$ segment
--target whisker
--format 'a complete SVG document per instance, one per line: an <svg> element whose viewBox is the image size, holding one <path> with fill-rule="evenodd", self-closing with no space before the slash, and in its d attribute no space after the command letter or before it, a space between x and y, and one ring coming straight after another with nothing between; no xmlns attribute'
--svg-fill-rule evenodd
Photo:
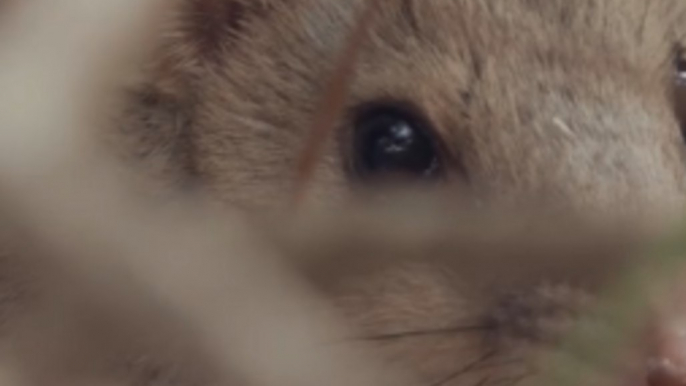
<svg viewBox="0 0 686 386"><path fill-rule="evenodd" d="M478 358L474 361L461 368L455 372L440 380L436 382L429 385L430 386L442 386L456 379L462 375L472 370L480 364L485 361L493 357L497 352L496 350L491 350L482 356Z"/></svg>
<svg viewBox="0 0 686 386"><path fill-rule="evenodd" d="M467 326L452 327L446 328L434 329L407 331L388 333L360 337L359 340L374 341L378 341L398 339L418 337L434 335L440 335L478 331L487 331L493 329L493 327L489 325L469 325Z"/></svg>

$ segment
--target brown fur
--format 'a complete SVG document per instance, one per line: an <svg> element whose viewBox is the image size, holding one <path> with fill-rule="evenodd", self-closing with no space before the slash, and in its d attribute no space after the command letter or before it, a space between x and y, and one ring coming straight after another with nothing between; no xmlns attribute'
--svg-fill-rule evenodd
<svg viewBox="0 0 686 386"><path fill-rule="evenodd" d="M449 1L400 1L383 4L363 53L347 104L350 109L379 100L395 100L416 106L436 127L454 163L448 166L465 168L471 187L481 194L498 200L545 199L575 207L612 212L617 203L625 210L661 204L670 209L680 204L685 182L681 159L683 146L670 101L671 56L683 33L683 7L679 1L639 2L589 2L540 1L487 2ZM296 1L292 2L264 1L258 13L226 1L199 1L208 9L222 2L229 11L236 6L235 18L212 28L216 15L209 19L200 12L181 13L184 28L167 49L165 58L179 58L171 71L166 61L154 81L181 83L166 103L182 103L189 123L177 133L192 151L192 171L225 200L259 205L284 200L270 193L288 188L294 163L322 94L322 88L362 2ZM340 141L331 146L317 186L334 196L347 188L343 169L346 144ZM348 128L343 120L338 129L344 134ZM199 23L204 29L200 31L191 23Z"/></svg>
<svg viewBox="0 0 686 386"><path fill-rule="evenodd" d="M672 57L678 44L686 44L686 3L680 0L398 0L383 3L363 47L345 110L312 185L316 200L330 203L346 196L354 184L346 173L350 116L355 109L378 100L410 104L434 124L449 155L449 184L465 185L482 201L494 204L548 203L586 215L628 216L637 222L670 217L683 209L686 190L684 144L674 106ZM167 187L201 186L220 201L257 210L289 205L296 160L304 144L327 79L364 2L360 0L182 0L159 47L144 71L144 80L128 91L125 108L117 120L117 130L106 135L113 149L147 168ZM388 267L317 283L372 341L384 357L401 363L428 385L515 384L536 374L536 354L556 345L583 308L592 303L595 287L583 279L596 275L599 266L581 264L587 272L570 274L552 266L525 264L526 280L511 280L500 269L479 269L472 277L459 265L431 258L405 265ZM527 252L498 252L505 266L518 264ZM202 378L171 380L140 376L151 383L202 382ZM358 256L402 253L390 246L384 252L361 250ZM432 248L424 246L408 254L432 255ZM614 270L603 266L601 281L608 280Z"/></svg>
<svg viewBox="0 0 686 386"><path fill-rule="evenodd" d="M678 0L643 1L635 0L506 0L484 1L401 0L382 3L362 50L344 113L312 186L318 201L331 201L349 194L353 183L346 174L350 115L359 107L379 100L411 104L434 124L449 155L449 183L466 184L480 199L497 204L548 203L588 214L656 216L678 213L683 207L686 188L683 140L672 103L672 56L686 34L686 3ZM180 182L189 179L209 189L221 201L256 208L288 205L297 157L303 146L328 77L364 3L356 0L232 1L195 0L181 8L175 28L151 68L150 80L133 99L135 113L125 115L126 137L141 140L131 148L159 153ZM555 282L543 287L506 288L502 282L487 290L442 266L424 266L386 271L379 277L348 283L334 291L345 309L372 334L389 335L475 325L474 331L380 340L388 356L409 365L429 384L446 379L447 384L468 385L482 380L515 382L531 372L526 361L518 362L530 346L548 342L550 331L567 324L578 305L589 301L585 289ZM450 374L477 361L487 370L468 371L448 382Z"/></svg>

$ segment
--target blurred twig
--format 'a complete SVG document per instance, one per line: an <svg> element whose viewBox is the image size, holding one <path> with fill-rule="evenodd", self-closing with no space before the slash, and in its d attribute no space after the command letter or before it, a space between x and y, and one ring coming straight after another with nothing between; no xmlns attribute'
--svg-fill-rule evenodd
<svg viewBox="0 0 686 386"><path fill-rule="evenodd" d="M296 205L300 205L306 196L308 186L314 174L328 140L345 105L348 87L352 81L359 56L374 18L379 9L382 2L378 0L367 0L366 5L357 23L352 30L346 45L342 51L330 79L319 107L316 111L310 134L301 153L297 166L294 197Z"/></svg>
<svg viewBox="0 0 686 386"><path fill-rule="evenodd" d="M181 202L168 207L136 195L129 178L93 141L87 128L95 124L91 113L103 78L109 78L110 63L116 63L138 43L134 39L160 12L161 1L93 1L73 0L58 3L38 0L20 9L15 22L3 29L0 57L0 103L9 113L0 115L0 198L11 217L52 248L56 257L72 271L92 275L108 264L123 265L182 318L191 322L224 371L234 371L253 385L362 385L399 384L367 359L345 348L331 348L321 345L341 327L321 309L326 307L299 280L270 256L274 253L262 247L236 217L229 221L202 204ZM67 32L61 29L69 21Z"/></svg>

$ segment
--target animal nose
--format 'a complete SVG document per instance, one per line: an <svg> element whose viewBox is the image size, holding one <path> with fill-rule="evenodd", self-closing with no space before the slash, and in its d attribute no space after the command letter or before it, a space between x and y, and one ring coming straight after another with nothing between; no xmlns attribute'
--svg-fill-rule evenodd
<svg viewBox="0 0 686 386"><path fill-rule="evenodd" d="M650 386L686 386L686 324L683 319L675 320L664 319L660 322L665 324L658 326L654 350L648 361L647 376L647 384Z"/></svg>
<svg viewBox="0 0 686 386"><path fill-rule="evenodd" d="M649 362L648 368L647 381L648 386L682 386L686 385L686 366L682 363L675 362L671 359L666 357L662 358L657 358Z"/></svg>
<svg viewBox="0 0 686 386"><path fill-rule="evenodd" d="M650 328L650 347L646 383L650 386L686 386L686 285L679 283L674 288L670 288L669 294L660 296ZM685 276L679 274L682 283Z"/></svg>

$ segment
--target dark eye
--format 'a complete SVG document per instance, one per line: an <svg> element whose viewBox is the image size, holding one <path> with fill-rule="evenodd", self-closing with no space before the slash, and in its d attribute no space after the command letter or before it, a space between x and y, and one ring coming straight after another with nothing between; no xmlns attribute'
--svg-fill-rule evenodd
<svg viewBox="0 0 686 386"><path fill-rule="evenodd" d="M686 84L686 57L683 52L679 52L675 60L676 79L678 83L682 85Z"/></svg>
<svg viewBox="0 0 686 386"><path fill-rule="evenodd" d="M364 178L385 177L403 177L431 179L441 175L441 168L439 156L431 130L425 122L414 114L404 109L393 107L378 107L366 111L359 115L355 122L353 148L354 166L358 175Z"/></svg>
<svg viewBox="0 0 686 386"><path fill-rule="evenodd" d="M678 50L674 62L674 81L675 85L674 89L675 91L674 95L675 111L676 116L680 123L682 128L682 134L686 135L686 61L686 57L683 50Z"/></svg>

